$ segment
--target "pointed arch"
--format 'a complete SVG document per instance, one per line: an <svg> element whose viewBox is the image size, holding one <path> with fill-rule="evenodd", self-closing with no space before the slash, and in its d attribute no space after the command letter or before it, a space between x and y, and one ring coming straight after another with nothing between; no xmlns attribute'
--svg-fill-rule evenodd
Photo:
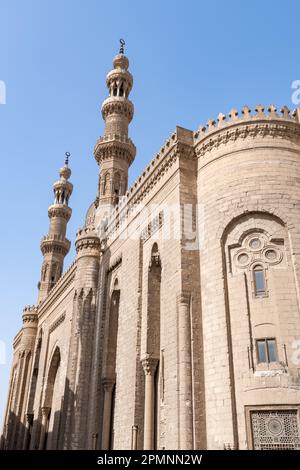
<svg viewBox="0 0 300 470"><path fill-rule="evenodd" d="M60 402L59 389L59 380L58 380L61 361L60 347L56 346L51 358L47 376L46 388L45 392L43 409L47 410L47 418L44 424L44 437L40 447L50 449L56 449L57 434L60 415L60 411L59 406Z"/></svg>
<svg viewBox="0 0 300 470"><path fill-rule="evenodd" d="M103 425L102 438L102 449L112 449L113 447L114 410L115 400L115 393L117 384L116 367L117 342L118 334L119 313L120 297L120 290L118 278L117 276L113 282L113 289L110 296L108 326L108 338L106 355L105 370L103 379L104 395Z"/></svg>
<svg viewBox="0 0 300 470"><path fill-rule="evenodd" d="M153 243L148 270L147 314L147 334L146 345L147 349L145 358L142 362L144 367L145 377L144 437L144 449L155 449L159 448L159 432L160 410L160 396L159 392L161 377L161 365L160 361L161 353L161 282L161 262L160 255L157 243Z"/></svg>
<svg viewBox="0 0 300 470"><path fill-rule="evenodd" d="M113 184L114 188L114 193L117 197L118 196L120 195L121 183L121 176L119 171L115 171L114 174L114 179Z"/></svg>
<svg viewBox="0 0 300 470"><path fill-rule="evenodd" d="M105 195L108 189L109 184L110 180L110 174L107 170L102 177L102 183L101 194L104 195Z"/></svg>

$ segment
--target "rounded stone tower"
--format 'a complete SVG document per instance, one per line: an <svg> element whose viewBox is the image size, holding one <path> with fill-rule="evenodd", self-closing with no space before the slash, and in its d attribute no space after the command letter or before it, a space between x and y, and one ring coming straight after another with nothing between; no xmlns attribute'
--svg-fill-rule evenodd
<svg viewBox="0 0 300 470"><path fill-rule="evenodd" d="M13 366L14 373L13 375L10 393L11 408L7 408L5 419L7 436L7 442L16 449L23 449L24 439L26 442L26 430L31 419L31 415L26 414L27 397L29 386L28 376L31 370L34 353L34 349L38 324L38 315L36 306L24 306L22 318L23 322L22 328L15 341L18 347L14 353Z"/></svg>
<svg viewBox="0 0 300 470"><path fill-rule="evenodd" d="M257 449L294 448L293 431L297 423L297 405L300 395L299 361L295 361L295 342L300 336L299 310L300 250L300 138L299 109L292 115L285 106L279 113L273 105L266 110L259 104L253 114L246 105L240 114L233 108L228 119L222 114L195 133L195 149L198 160L198 203L201 209L201 234L200 257L205 376L206 416L208 449L233 448L252 448Z"/></svg>

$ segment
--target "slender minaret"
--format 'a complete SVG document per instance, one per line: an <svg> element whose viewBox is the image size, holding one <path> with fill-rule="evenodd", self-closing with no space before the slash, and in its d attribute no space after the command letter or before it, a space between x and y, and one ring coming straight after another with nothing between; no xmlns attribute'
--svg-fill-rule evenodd
<svg viewBox="0 0 300 470"><path fill-rule="evenodd" d="M101 205L115 205L118 201L120 196L126 194L128 182L128 168L133 161L136 153L136 147L128 136L128 127L133 117L134 109L132 102L128 99L133 83L133 78L131 74L128 70L129 64L128 58L124 54L124 48L125 42L121 39L120 41L121 47L118 55L114 58L113 63L114 69L108 73L106 81L109 92L109 97L102 103L102 115L105 122L105 128L104 137L100 137L95 146L94 154L96 160L101 167L99 178L99 184L97 201Z"/></svg>
<svg viewBox="0 0 300 470"><path fill-rule="evenodd" d="M67 205L73 189L73 185L68 180L71 175L71 171L68 165L68 161L70 154L66 152L65 164L60 170L60 178L53 186L55 198L54 204L50 205L48 210L48 214L50 221L48 235L44 236L41 242L41 250L44 257L41 274L41 279L38 285L39 290L38 303L44 299L60 277L62 273L64 259L70 248L70 242L66 237L66 233L67 223L71 217L72 209Z"/></svg>

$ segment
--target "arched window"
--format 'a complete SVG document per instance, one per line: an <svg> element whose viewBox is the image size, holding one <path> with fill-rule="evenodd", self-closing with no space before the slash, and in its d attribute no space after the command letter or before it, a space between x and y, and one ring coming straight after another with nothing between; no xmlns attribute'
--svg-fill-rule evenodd
<svg viewBox="0 0 300 470"><path fill-rule="evenodd" d="M43 407L49 410L46 423L45 424L45 433L40 436L40 449L57 449L57 441L60 417L60 408L61 400L59 375L60 371L61 356L59 347L56 347L51 359L47 377L45 396Z"/></svg>
<svg viewBox="0 0 300 470"><path fill-rule="evenodd" d="M114 192L117 197L120 193L120 188L121 176L119 172L115 172L114 177Z"/></svg>
<svg viewBox="0 0 300 470"><path fill-rule="evenodd" d="M106 173L105 173L103 177L102 190L102 195L105 195L108 188L108 187L110 176L108 172Z"/></svg>
<svg viewBox="0 0 300 470"><path fill-rule="evenodd" d="M122 81L119 91L119 96L122 97L123 97L124 93L124 86Z"/></svg>
<svg viewBox="0 0 300 470"><path fill-rule="evenodd" d="M55 283L56 282L57 272L57 263L54 263L52 267L51 274L51 283Z"/></svg>
<svg viewBox="0 0 300 470"><path fill-rule="evenodd" d="M49 268L48 264L45 264L43 268L42 281L46 281L47 274L48 272L48 268Z"/></svg>
<svg viewBox="0 0 300 470"><path fill-rule="evenodd" d="M266 294L266 285L264 269L262 265L256 265L253 269L254 290L255 294L256 297L262 296Z"/></svg>

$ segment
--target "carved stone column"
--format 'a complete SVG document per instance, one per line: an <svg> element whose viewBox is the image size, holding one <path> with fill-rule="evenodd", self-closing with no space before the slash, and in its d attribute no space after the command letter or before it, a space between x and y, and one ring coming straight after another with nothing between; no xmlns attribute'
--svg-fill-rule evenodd
<svg viewBox="0 0 300 470"><path fill-rule="evenodd" d="M104 401L103 418L102 441L101 450L108 450L110 443L111 427L112 399L113 390L115 385L115 380L113 379L104 378L102 381L104 389Z"/></svg>
<svg viewBox="0 0 300 470"><path fill-rule="evenodd" d="M178 343L179 381L179 448L184 450L193 449L193 421L192 400L193 396L192 389L192 365L191 342L191 329L190 306L190 294L186 292L182 292L177 297L178 323Z"/></svg>
<svg viewBox="0 0 300 470"><path fill-rule="evenodd" d="M155 388L154 379L155 373L159 359L151 358L148 355L141 361L142 363L145 375L145 395L144 418L144 450L152 450L154 447L154 405L155 393L154 386Z"/></svg>
<svg viewBox="0 0 300 470"><path fill-rule="evenodd" d="M24 435L23 446L23 450L28 450L30 441L29 443L30 432L33 422L33 417L34 417L33 413L26 413L26 426Z"/></svg>
<svg viewBox="0 0 300 470"><path fill-rule="evenodd" d="M48 419L50 414L51 408L49 407L42 407L41 412L42 410L42 416L41 431L39 445L39 450L43 450L44 449L46 434L47 433Z"/></svg>

